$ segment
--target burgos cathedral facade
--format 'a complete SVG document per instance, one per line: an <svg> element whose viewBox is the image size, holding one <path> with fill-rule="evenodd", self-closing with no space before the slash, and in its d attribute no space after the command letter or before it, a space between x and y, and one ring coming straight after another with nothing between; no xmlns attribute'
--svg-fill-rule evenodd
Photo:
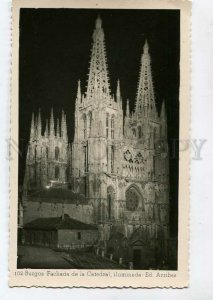
<svg viewBox="0 0 213 300"><path fill-rule="evenodd" d="M98 249L129 262L133 261L136 267L149 267L154 265L161 259L166 259L168 254L169 226L169 164L167 138L167 120L164 102L159 113L156 108L155 97L151 69L151 60L149 52L149 44L145 42L142 53L138 87L134 110L130 112L129 103L127 99L125 114L122 107L122 95L118 79L116 95L112 95L110 90L105 49L104 34L100 17L98 17L95 25L87 89L86 93L82 94L80 80L78 85L75 108L75 116L74 139L70 145L68 138L66 116L62 110L61 120L54 118L54 112L51 108L50 118L43 128L40 111L37 116L32 116L31 130L27 153L25 175L23 188L22 203L23 208L22 221L24 235L22 242L49 245L59 247L91 244ZM60 219L66 221L54 229L53 222ZM65 230L62 234L57 233L58 229Z"/></svg>

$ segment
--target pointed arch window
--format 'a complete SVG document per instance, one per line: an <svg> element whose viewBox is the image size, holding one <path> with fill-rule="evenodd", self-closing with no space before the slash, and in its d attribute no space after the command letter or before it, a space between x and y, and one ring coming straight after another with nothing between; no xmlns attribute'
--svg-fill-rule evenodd
<svg viewBox="0 0 213 300"><path fill-rule="evenodd" d="M34 152L35 162L37 159L37 148L35 147Z"/></svg>
<svg viewBox="0 0 213 300"><path fill-rule="evenodd" d="M83 116L83 138L86 139L87 137L87 119L85 113Z"/></svg>
<svg viewBox="0 0 213 300"><path fill-rule="evenodd" d="M88 116L89 124L89 136L91 134L92 122L92 112L89 112Z"/></svg>
<svg viewBox="0 0 213 300"><path fill-rule="evenodd" d="M141 126L138 126L138 138L141 139L142 137L142 131Z"/></svg>
<svg viewBox="0 0 213 300"><path fill-rule="evenodd" d="M49 149L50 148L46 147L46 158L50 157L49 156Z"/></svg>
<svg viewBox="0 0 213 300"><path fill-rule="evenodd" d="M106 153L107 167L107 171L109 167L108 168L109 162L109 156L108 145L106 145Z"/></svg>
<svg viewBox="0 0 213 300"><path fill-rule="evenodd" d="M88 172L88 140L84 146L83 145L84 159L84 172Z"/></svg>
<svg viewBox="0 0 213 300"><path fill-rule="evenodd" d="M57 160L58 162L59 158L59 151L60 153L59 148L57 145L55 148L55 160Z"/></svg>
<svg viewBox="0 0 213 300"><path fill-rule="evenodd" d="M108 138L109 134L109 115L107 112L106 117L106 138Z"/></svg>
<svg viewBox="0 0 213 300"><path fill-rule="evenodd" d="M154 143L156 143L157 139L157 130L155 126L153 134Z"/></svg>
<svg viewBox="0 0 213 300"><path fill-rule="evenodd" d="M112 115L111 120L111 139L114 139L114 128L115 120L114 115Z"/></svg>
<svg viewBox="0 0 213 300"><path fill-rule="evenodd" d="M114 164L115 152L115 148L113 144L111 147L111 173L114 173Z"/></svg>
<svg viewBox="0 0 213 300"><path fill-rule="evenodd" d="M136 135L136 129L134 128L133 127L132 131L134 138Z"/></svg>
<svg viewBox="0 0 213 300"><path fill-rule="evenodd" d="M111 219L111 215L112 203L111 195L109 193L107 196L107 202L108 214L108 218Z"/></svg>
<svg viewBox="0 0 213 300"><path fill-rule="evenodd" d="M59 179L59 172L60 174L59 166L55 166L55 179Z"/></svg>

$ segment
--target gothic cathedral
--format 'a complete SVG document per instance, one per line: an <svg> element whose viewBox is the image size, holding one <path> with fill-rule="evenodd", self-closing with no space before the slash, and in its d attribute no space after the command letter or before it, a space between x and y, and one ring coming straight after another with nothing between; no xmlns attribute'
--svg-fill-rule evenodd
<svg viewBox="0 0 213 300"><path fill-rule="evenodd" d="M127 99L125 115L122 106L123 102L118 79L116 95L112 95L110 90L105 49L104 34L100 17L98 16L93 34L93 41L87 89L84 95L81 91L81 84L79 80L75 108L75 116L74 139L71 145L68 141L66 114L62 111L61 120L54 120L53 108L43 131L40 111L37 117L32 116L32 122L27 154L23 199L25 210L23 218L23 224L39 217L49 217L60 216L63 212L75 219L90 224L96 224L99 234L98 245L107 251L119 257L128 257L130 261L133 255L137 256L137 250L142 248L142 255L151 261L157 257L166 258L168 249L169 229L169 166L167 138L167 122L164 102L159 115L156 107L154 89L151 70L151 60L149 52L149 46L146 40L142 53L138 87L134 111L130 111L129 103ZM57 198L56 188L61 191L61 199ZM49 190L54 190L52 196L48 197Z"/></svg>

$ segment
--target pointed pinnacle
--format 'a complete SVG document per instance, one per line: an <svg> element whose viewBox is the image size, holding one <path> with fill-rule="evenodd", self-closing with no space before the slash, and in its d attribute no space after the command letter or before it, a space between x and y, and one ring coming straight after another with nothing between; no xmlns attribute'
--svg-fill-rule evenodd
<svg viewBox="0 0 213 300"><path fill-rule="evenodd" d="M53 111L53 107L51 107L51 119L54 119L54 115L53 117L54 114Z"/></svg>
<svg viewBox="0 0 213 300"><path fill-rule="evenodd" d="M121 95L120 90L120 83L119 78L117 82L117 87L116 96L117 100L120 99Z"/></svg>
<svg viewBox="0 0 213 300"><path fill-rule="evenodd" d="M46 119L45 133L46 138L49 134L48 121L48 119Z"/></svg>
<svg viewBox="0 0 213 300"><path fill-rule="evenodd" d="M51 109L50 124L50 133L51 135L55 135L54 132L54 119L53 106Z"/></svg>
<svg viewBox="0 0 213 300"><path fill-rule="evenodd" d="M31 125L30 138L31 139L35 138L34 137L35 131L35 126L34 113L32 113Z"/></svg>
<svg viewBox="0 0 213 300"><path fill-rule="evenodd" d="M31 124L34 125L34 111L32 114Z"/></svg>
<svg viewBox="0 0 213 300"><path fill-rule="evenodd" d="M40 137L41 134L42 128L41 118L40 107L39 110L37 122L37 133Z"/></svg>
<svg viewBox="0 0 213 300"><path fill-rule="evenodd" d="M102 24L102 21L99 14L96 20L96 27L97 29L101 28Z"/></svg>
<svg viewBox="0 0 213 300"><path fill-rule="evenodd" d="M160 118L165 121L166 119L166 114L165 101L163 100L161 108Z"/></svg>
<svg viewBox="0 0 213 300"><path fill-rule="evenodd" d="M130 114L129 105L129 99L127 99L126 111L126 115L128 118Z"/></svg>
<svg viewBox="0 0 213 300"><path fill-rule="evenodd" d="M60 130L59 119L57 119L57 126L56 133L57 137L60 137Z"/></svg>
<svg viewBox="0 0 213 300"><path fill-rule="evenodd" d="M38 118L38 123L41 123L41 111L39 107Z"/></svg>
<svg viewBox="0 0 213 300"><path fill-rule="evenodd" d="M147 40L145 40L145 43L143 48L144 54L150 53L149 52L149 46Z"/></svg>
<svg viewBox="0 0 213 300"><path fill-rule="evenodd" d="M77 94L77 98L80 99L81 97L81 82L82 81L78 80L78 85Z"/></svg>
<svg viewBox="0 0 213 300"><path fill-rule="evenodd" d="M67 138L67 129L66 120L66 116L64 112L62 110L63 115L62 113L61 124L61 136L65 138Z"/></svg>

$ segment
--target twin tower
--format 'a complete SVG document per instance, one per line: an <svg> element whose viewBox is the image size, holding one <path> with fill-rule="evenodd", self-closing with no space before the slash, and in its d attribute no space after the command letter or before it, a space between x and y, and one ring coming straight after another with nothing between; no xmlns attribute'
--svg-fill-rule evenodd
<svg viewBox="0 0 213 300"><path fill-rule="evenodd" d="M156 240L162 239L161 247L165 248L168 237L169 195L169 170L167 150L167 122L164 102L159 115L156 107L154 90L151 69L151 60L147 40L145 43L142 54L138 86L134 111L130 112L129 103L127 99L125 115L122 107L123 101L118 80L116 95L112 95L109 83L104 36L101 20L99 16L96 21L93 37L92 53L90 62L88 83L86 93L82 94L79 80L75 108L75 116L74 139L71 145L68 140L66 117L63 111L60 120L55 121L52 109L50 120L46 124L46 130L42 129L40 112L36 119L32 118L31 133L28 148L24 186L28 190L44 189L52 186L70 189L76 193L82 194L93 207L90 222L104 226L102 240L108 240L114 228L128 238L133 238L136 229L140 228L134 238L145 239L149 238L149 247L156 247Z"/></svg>

